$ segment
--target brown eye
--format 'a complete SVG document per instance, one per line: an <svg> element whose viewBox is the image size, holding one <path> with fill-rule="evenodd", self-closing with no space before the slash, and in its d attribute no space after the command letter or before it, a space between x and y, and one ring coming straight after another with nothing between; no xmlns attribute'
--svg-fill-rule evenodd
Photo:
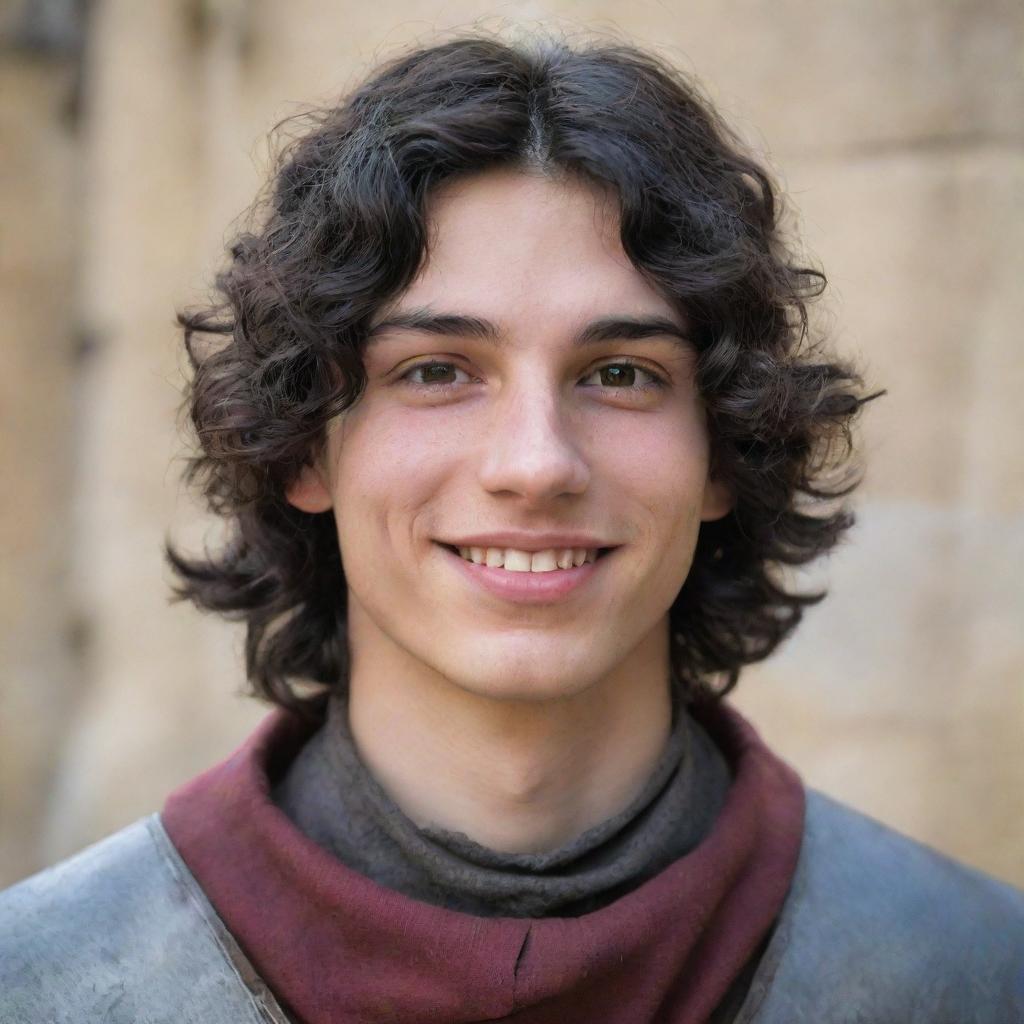
<svg viewBox="0 0 1024 1024"><path fill-rule="evenodd" d="M418 369L423 373L420 382L425 384L440 383L451 383L452 381L444 379L453 374L454 368L447 364L427 364Z"/></svg>
<svg viewBox="0 0 1024 1024"><path fill-rule="evenodd" d="M599 367L591 373L590 377L598 376L598 386L607 387L613 390L640 391L664 387L666 382L652 371L631 362L622 360ZM648 382L642 382L642 376L648 378ZM639 373L641 382L637 382Z"/></svg>
<svg viewBox="0 0 1024 1024"><path fill-rule="evenodd" d="M417 364L409 368L399 379L415 389L424 390L441 391L455 386L461 382L454 378L460 372L469 377L453 363L433 360Z"/></svg>
<svg viewBox="0 0 1024 1024"><path fill-rule="evenodd" d="M601 368L598 372L603 375L603 383L612 386L620 385L633 386L635 382L636 372L636 368L632 366L622 365L612 365Z"/></svg>

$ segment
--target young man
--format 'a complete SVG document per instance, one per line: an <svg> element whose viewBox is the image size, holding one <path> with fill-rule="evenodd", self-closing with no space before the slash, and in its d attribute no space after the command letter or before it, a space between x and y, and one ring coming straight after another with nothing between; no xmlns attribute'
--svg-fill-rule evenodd
<svg viewBox="0 0 1024 1024"><path fill-rule="evenodd" d="M218 284L224 304L182 316L194 369L190 407L202 449L191 470L232 530L223 548L198 561L170 551L185 597L248 622L247 669L256 692L281 706L234 756L172 794L162 811L9 891L1 900L0 1019L24 1021L682 1022L900 1021L1005 1024L1024 1013L1024 895L809 790L722 698L746 664L769 655L817 597L790 592L780 570L826 553L850 523L849 424L866 398L854 372L807 341L805 300L821 290L821 275L793 264L778 235L774 187L689 83L651 57L628 47L518 49L474 37L404 55L323 116L286 151L258 226L236 240Z"/></svg>

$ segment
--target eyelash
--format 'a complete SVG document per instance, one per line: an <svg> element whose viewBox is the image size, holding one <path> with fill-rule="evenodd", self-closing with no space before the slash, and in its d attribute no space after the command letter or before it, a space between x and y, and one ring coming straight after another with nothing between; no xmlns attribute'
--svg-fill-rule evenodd
<svg viewBox="0 0 1024 1024"><path fill-rule="evenodd" d="M608 390L641 393L649 390L662 389L668 386L668 382L658 374L634 361L627 358L603 364L593 369L588 376L610 367L631 367L648 375L651 379L651 383L644 385L616 388L611 386ZM429 383L416 382L409 379L414 372L433 366L451 367L457 371L461 368L451 362L439 360L428 360L414 365L398 378L408 386L421 392L440 393L457 386L457 382Z"/></svg>

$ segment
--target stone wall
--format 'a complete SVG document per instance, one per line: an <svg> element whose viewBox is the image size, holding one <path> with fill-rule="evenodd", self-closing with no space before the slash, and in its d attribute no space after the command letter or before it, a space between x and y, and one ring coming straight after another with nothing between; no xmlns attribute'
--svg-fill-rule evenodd
<svg viewBox="0 0 1024 1024"><path fill-rule="evenodd" d="M87 19L73 3L4 4L0 40L0 262L4 372L0 379L0 456L9 488L0 508L0 750L0 885L158 807L167 789L228 753L263 711L241 697L239 632L169 601L160 550L167 529L198 540L205 525L177 482L182 452L175 425L182 365L173 311L202 295L232 221L249 203L266 167L266 130L307 103L330 100L394 48L455 28L627 35L690 70L784 181L807 245L832 282L821 321L888 396L869 407L862 426L869 471L858 501L859 525L816 578L832 589L778 656L743 676L735 701L811 783L970 863L1024 885L1024 686L1024 582L1024 441L1017 404L1024 387L1019 325L1024 319L1024 7L994 0L847 0L827 5L698 0L688 4L568 2L337 5L318 0L273 4L249 0L96 0Z"/></svg>

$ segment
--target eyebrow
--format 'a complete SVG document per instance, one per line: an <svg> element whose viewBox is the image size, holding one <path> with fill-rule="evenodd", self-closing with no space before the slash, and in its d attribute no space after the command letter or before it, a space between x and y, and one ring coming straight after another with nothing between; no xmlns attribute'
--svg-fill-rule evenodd
<svg viewBox="0 0 1024 1024"><path fill-rule="evenodd" d="M493 322L478 317L459 314L438 312L424 307L394 313L370 328L365 340L368 346L387 330L410 331L483 340L500 346L505 343L501 331ZM681 325L666 317L652 316L622 316L603 317L592 321L579 330L573 338L573 345L586 345L609 341L634 341L663 336L671 337L691 348L695 342Z"/></svg>

